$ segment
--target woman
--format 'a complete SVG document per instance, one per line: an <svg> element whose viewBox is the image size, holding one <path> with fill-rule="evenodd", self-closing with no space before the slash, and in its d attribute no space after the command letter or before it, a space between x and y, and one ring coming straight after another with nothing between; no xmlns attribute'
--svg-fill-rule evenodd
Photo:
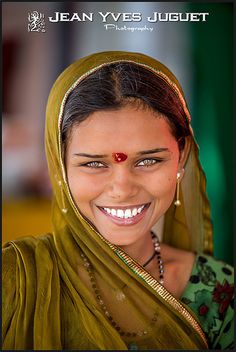
<svg viewBox="0 0 236 352"><path fill-rule="evenodd" d="M205 178L198 159L198 149L191 129L189 112L179 83L172 73L161 63L143 54L123 52L104 52L88 56L70 65L59 77L52 88L47 105L46 138L46 150L54 197L52 214L54 230L52 234L13 241L5 245L3 259L4 302L3 345L5 349L112 349L116 350L137 349L205 349L209 348L226 349L232 346L233 297L232 268L228 265L212 258L212 231L208 201L205 190ZM162 239L160 244L158 234Z"/></svg>

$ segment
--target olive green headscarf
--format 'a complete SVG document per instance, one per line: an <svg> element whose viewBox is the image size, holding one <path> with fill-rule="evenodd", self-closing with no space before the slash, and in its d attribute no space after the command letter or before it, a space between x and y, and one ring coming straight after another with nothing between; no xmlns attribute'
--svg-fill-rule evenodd
<svg viewBox="0 0 236 352"><path fill-rule="evenodd" d="M118 62L131 62L145 67L164 79L174 91L183 107L190 124L190 117L183 93L176 78L166 67L156 60L142 54L116 51L97 53L78 60L67 68L57 79L50 93L47 106L46 119L46 152L54 196L52 214L54 233L35 240L16 241L11 245L17 255L16 263L12 260L17 267L16 280L20 298L14 303L17 308L11 319L11 327L5 340L5 347L25 348L33 345L34 349L105 349L124 350L134 342L142 349L207 349L205 336L195 317L142 267L118 247L110 243L81 215L71 196L66 177L62 154L61 127L64 106L69 93L88 75L103 66ZM198 148L192 136L191 149L185 167L185 174L181 184L181 207L171 206L165 216L163 241L175 247L197 251L212 253L212 231L209 206L205 189L205 177L198 160ZM92 266L96 277L96 284L113 319L109 320L102 309L91 285L91 281L83 259L85 254ZM120 334L118 326L124 331L131 331L130 336ZM66 347L65 334L70 337L70 342ZM132 335L134 331L142 331L142 334ZM111 325L114 319L118 325Z"/></svg>

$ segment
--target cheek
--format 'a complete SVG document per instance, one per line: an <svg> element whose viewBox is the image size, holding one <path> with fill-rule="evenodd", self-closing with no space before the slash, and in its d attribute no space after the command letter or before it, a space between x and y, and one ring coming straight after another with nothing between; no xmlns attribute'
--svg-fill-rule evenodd
<svg viewBox="0 0 236 352"><path fill-rule="evenodd" d="M90 177L87 175L76 175L70 172L68 172L68 181L71 194L74 200L78 207L82 205L87 205L102 192L102 185L100 182L96 182L94 181L94 177Z"/></svg>
<svg viewBox="0 0 236 352"><path fill-rule="evenodd" d="M157 175L151 179L149 181L147 184L149 193L153 195L155 197L159 199L159 201L165 201L165 200L171 203L173 199L175 193L176 185L176 176L175 172L170 173L166 172L164 172Z"/></svg>

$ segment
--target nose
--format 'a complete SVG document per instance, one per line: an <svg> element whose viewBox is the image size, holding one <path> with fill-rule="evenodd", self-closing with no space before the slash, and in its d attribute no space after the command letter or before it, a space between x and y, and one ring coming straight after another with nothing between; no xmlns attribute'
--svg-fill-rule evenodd
<svg viewBox="0 0 236 352"><path fill-rule="evenodd" d="M123 165L117 165L117 166L113 171L109 181L107 185L107 193L110 198L119 200L119 202L129 200L130 198L134 198L138 193L140 189L140 185L138 183L134 174L127 168Z"/></svg>

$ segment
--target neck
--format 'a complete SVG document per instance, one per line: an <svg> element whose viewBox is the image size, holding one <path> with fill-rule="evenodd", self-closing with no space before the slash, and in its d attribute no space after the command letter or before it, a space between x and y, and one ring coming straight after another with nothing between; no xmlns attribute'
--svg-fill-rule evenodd
<svg viewBox="0 0 236 352"><path fill-rule="evenodd" d="M133 243L129 245L120 246L130 257L134 259L141 265L142 265L150 258L154 251L154 249L151 234L148 230L147 234L134 243Z"/></svg>

